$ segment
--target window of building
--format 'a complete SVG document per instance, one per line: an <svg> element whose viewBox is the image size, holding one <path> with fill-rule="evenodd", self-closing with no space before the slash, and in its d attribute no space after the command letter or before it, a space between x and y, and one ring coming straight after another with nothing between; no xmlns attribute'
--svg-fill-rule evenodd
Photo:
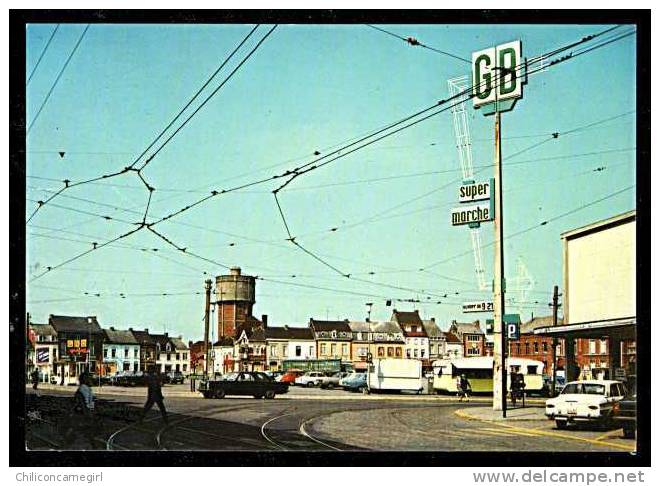
<svg viewBox="0 0 660 486"><path fill-rule="evenodd" d="M348 356L348 344L342 344L342 356Z"/></svg>
<svg viewBox="0 0 660 486"><path fill-rule="evenodd" d="M296 357L300 357L302 353L301 352L301 346L297 345L295 348L295 355Z"/></svg>
<svg viewBox="0 0 660 486"><path fill-rule="evenodd" d="M543 353L547 353L548 351L548 343L544 341L542 344L542 347Z"/></svg>
<svg viewBox="0 0 660 486"><path fill-rule="evenodd" d="M272 356L276 356L277 354L277 350L275 345L271 345L270 348L270 355Z"/></svg>
<svg viewBox="0 0 660 486"><path fill-rule="evenodd" d="M182 369L185 373L187 370L187 364L183 364L182 367Z"/></svg>
<svg viewBox="0 0 660 486"><path fill-rule="evenodd" d="M411 351L410 349L406 349L406 356L407 358L411 358Z"/></svg>
<svg viewBox="0 0 660 486"><path fill-rule="evenodd" d="M123 365L123 371L130 371L130 363L126 362L124 362Z"/></svg>
<svg viewBox="0 0 660 486"><path fill-rule="evenodd" d="M175 371L178 371L176 372L180 371L180 365L177 363L175 366Z"/></svg>
<svg viewBox="0 0 660 486"><path fill-rule="evenodd" d="M385 353L384 347L380 346L377 349L377 353L378 357L384 357Z"/></svg>
<svg viewBox="0 0 660 486"><path fill-rule="evenodd" d="M183 360L187 360L187 353L183 353L182 356L182 358Z"/></svg>
<svg viewBox="0 0 660 486"><path fill-rule="evenodd" d="M104 348L104 358L107 358L108 357L107 348Z"/></svg>
<svg viewBox="0 0 660 486"><path fill-rule="evenodd" d="M323 343L321 344L320 345L320 354L322 355L326 355L326 345L327 344Z"/></svg>
<svg viewBox="0 0 660 486"><path fill-rule="evenodd" d="M604 339L600 341L600 354L607 354L608 352L608 340L606 339Z"/></svg>
<svg viewBox="0 0 660 486"><path fill-rule="evenodd" d="M176 353L175 356L176 361L179 361L180 359L180 353Z"/></svg>
<svg viewBox="0 0 660 486"><path fill-rule="evenodd" d="M537 354L538 354L539 350L539 344L538 342L534 342L533 344L534 348L534 353Z"/></svg>
<svg viewBox="0 0 660 486"><path fill-rule="evenodd" d="M516 351L517 355L520 355L521 353L521 343L517 342L519 343L516 343Z"/></svg>
<svg viewBox="0 0 660 486"><path fill-rule="evenodd" d="M337 346L338 345L334 344L335 343L331 344L331 354L332 356L336 356L337 352L336 350Z"/></svg>
<svg viewBox="0 0 660 486"><path fill-rule="evenodd" d="M400 358L401 356L402 358L402 348L398 347L395 350L396 357Z"/></svg>
<svg viewBox="0 0 660 486"><path fill-rule="evenodd" d="M592 339L590 339L589 342L589 354L596 354L596 341Z"/></svg>
<svg viewBox="0 0 660 486"><path fill-rule="evenodd" d="M420 352L420 357L423 358L425 357L425 349L421 349Z"/></svg>
<svg viewBox="0 0 660 486"><path fill-rule="evenodd" d="M170 361L171 359L171 354L169 353L167 353L166 357L167 361Z"/></svg>
<svg viewBox="0 0 660 486"><path fill-rule="evenodd" d="M114 358L116 357L116 350L117 349L113 348L111 350L111 357Z"/></svg>
<svg viewBox="0 0 660 486"><path fill-rule="evenodd" d="M387 351L387 356L389 357L393 357L394 355L394 348L388 346Z"/></svg>
<svg viewBox="0 0 660 486"><path fill-rule="evenodd" d="M525 354L530 354L530 347L528 342L526 342L525 345Z"/></svg>
<svg viewBox="0 0 660 486"><path fill-rule="evenodd" d="M309 357L313 357L314 355L314 346L309 346Z"/></svg>
<svg viewBox="0 0 660 486"><path fill-rule="evenodd" d="M285 344L283 344L281 349L282 351L282 356L286 356L287 354L287 345Z"/></svg>

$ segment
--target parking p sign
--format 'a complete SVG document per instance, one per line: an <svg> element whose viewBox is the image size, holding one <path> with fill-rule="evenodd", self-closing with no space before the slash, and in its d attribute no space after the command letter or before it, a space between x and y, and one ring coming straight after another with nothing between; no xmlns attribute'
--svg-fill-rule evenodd
<svg viewBox="0 0 660 486"><path fill-rule="evenodd" d="M510 340L518 340L520 336L519 329L519 324L517 323L508 323L506 324L507 330L507 339Z"/></svg>

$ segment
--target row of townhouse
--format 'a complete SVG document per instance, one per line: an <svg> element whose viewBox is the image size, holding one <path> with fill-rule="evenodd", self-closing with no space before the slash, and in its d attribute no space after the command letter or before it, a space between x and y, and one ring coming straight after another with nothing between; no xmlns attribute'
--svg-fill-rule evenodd
<svg viewBox="0 0 660 486"><path fill-rule="evenodd" d="M357 370L366 369L369 358L400 358L419 359L428 368L434 360L438 359L464 356L467 345L462 339L471 339L472 334L480 331L478 321L469 333L458 327L454 332L443 332L434 320L421 320L418 311L402 312L395 310L390 321L330 321L311 318L306 327L294 326L268 326L266 316L251 325L237 326L234 338L226 337L208 345L209 371L220 374L238 370L259 371L282 371L286 362L315 360L319 362L338 361ZM191 353L191 369L197 373L204 373L206 369L206 351L203 341L189 342ZM486 349L485 344L479 349Z"/></svg>
<svg viewBox="0 0 660 486"><path fill-rule="evenodd" d="M181 336L176 337L166 334L150 334L148 330L138 331L132 329L120 330L113 328L103 329L99 324L96 316L66 316L50 315L48 324L28 323L27 355L26 370L29 375L37 369L40 381L62 384L71 384L76 383L80 374L87 371L103 376L112 375L122 372L142 372L154 367L165 373L172 371L189 372L190 353Z"/></svg>

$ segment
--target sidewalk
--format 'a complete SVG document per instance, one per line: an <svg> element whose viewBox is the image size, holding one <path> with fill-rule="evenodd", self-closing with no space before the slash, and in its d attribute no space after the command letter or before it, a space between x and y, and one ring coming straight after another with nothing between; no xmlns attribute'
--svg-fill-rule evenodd
<svg viewBox="0 0 660 486"><path fill-rule="evenodd" d="M147 387L127 387L105 386L99 387L94 385L93 389L95 396L102 396L115 395L124 396L134 396L147 398ZM191 398L198 397L202 397L201 393L174 389L164 386L162 392L164 397L186 397ZM76 386L66 386L47 384L40 384L38 390L50 390L66 392L74 394L77 388ZM26 386L26 391L29 387L31 391L31 386Z"/></svg>
<svg viewBox="0 0 660 486"><path fill-rule="evenodd" d="M473 407L456 410L455 413L458 417L468 420L473 420L495 422L508 422L531 421L541 421L545 422L548 420L544 414L545 410L544 407L534 406L528 406L524 408L508 408L506 414L506 418L502 418L502 411L493 411L492 406L480 407Z"/></svg>

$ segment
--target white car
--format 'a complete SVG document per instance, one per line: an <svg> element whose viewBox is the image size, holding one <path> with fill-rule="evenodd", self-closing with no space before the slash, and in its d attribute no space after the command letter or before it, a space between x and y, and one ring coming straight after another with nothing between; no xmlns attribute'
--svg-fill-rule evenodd
<svg viewBox="0 0 660 486"><path fill-rule="evenodd" d="M309 371L304 374L300 376L295 379L295 384L297 385L309 387L318 386L325 375L324 373L316 371Z"/></svg>
<svg viewBox="0 0 660 486"><path fill-rule="evenodd" d="M612 419L614 405L624 397L626 392L625 387L622 382L610 380L586 380L569 382L564 387L560 395L546 401L545 414L550 420L555 420L558 429L564 429L570 423L578 421L605 422Z"/></svg>

